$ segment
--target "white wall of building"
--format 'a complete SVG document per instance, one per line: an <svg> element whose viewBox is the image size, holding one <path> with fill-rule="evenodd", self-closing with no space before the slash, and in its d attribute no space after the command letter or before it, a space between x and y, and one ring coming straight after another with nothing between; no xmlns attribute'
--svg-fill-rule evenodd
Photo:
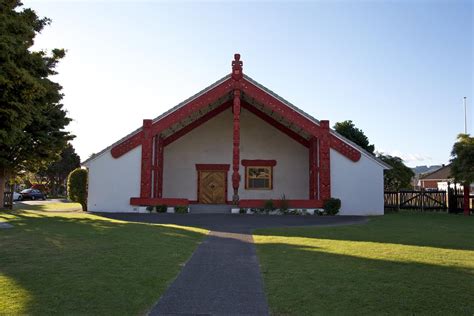
<svg viewBox="0 0 474 316"><path fill-rule="evenodd" d="M273 190L245 190L245 167L240 166L241 182L239 188L239 195L241 199L279 199L283 193L287 199L308 199L308 152L306 148L246 110L242 108L241 117L241 136L240 159L261 159L268 160L273 159L278 162L274 168ZM228 191L227 200L232 200L233 191L231 182L232 166L233 115L230 109L225 111L166 147L164 151L163 197L178 198L186 198L193 201L197 200L197 177L196 164L230 164L228 175Z"/></svg>
<svg viewBox="0 0 474 316"><path fill-rule="evenodd" d="M134 207L130 205L130 197L139 197L140 191L141 163L141 145L117 159L113 159L109 150L88 163L89 174L88 185L88 210L95 212L130 212L134 211Z"/></svg>
<svg viewBox="0 0 474 316"><path fill-rule="evenodd" d="M308 199L308 149L298 143L251 113L243 109L241 115L241 159L253 159L276 160L277 164L274 168L273 190L245 190L245 167L240 166L241 183L239 189L240 199L280 199L283 193L289 199ZM164 148L163 198L186 198L192 201L197 200L197 177L196 164L229 164L227 200L232 200L232 139L233 117L230 108ZM90 211L113 212L129 212L136 211L136 207L129 205L130 197L138 197L140 190L141 158L141 145L117 159L112 158L109 150L86 164L89 169L89 186L88 207ZM363 154L358 162L354 163L336 151L331 149L331 195L342 200L341 215L383 215L383 167Z"/></svg>
<svg viewBox="0 0 474 316"><path fill-rule="evenodd" d="M340 215L382 215L384 212L384 202L383 198L384 194L383 183L383 168L377 163L363 154L358 162L353 162L333 149L332 148L330 153L331 189L331 193L332 197L341 199L341 206Z"/></svg>

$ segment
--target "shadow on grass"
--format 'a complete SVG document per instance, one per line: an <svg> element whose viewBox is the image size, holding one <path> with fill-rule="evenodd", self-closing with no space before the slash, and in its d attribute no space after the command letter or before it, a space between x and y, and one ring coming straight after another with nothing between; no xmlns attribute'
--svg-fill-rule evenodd
<svg viewBox="0 0 474 316"><path fill-rule="evenodd" d="M335 227L312 227L259 229L254 233L257 235L270 235L290 237L297 237L352 241L369 242L431 247L449 249L470 250L474 250L474 240L471 235L474 230L474 217L468 217L452 215L431 213L411 214L406 213L404 214L389 214L382 217L371 217L369 223L362 225L355 225Z"/></svg>
<svg viewBox="0 0 474 316"><path fill-rule="evenodd" d="M373 259L330 253L321 248L292 245L281 243L257 244L257 252L260 260L267 296L272 312L277 315L355 314L461 314L472 315L474 311L474 300L472 300L472 291L474 287L474 271L465 267L450 267L429 264Z"/></svg>
<svg viewBox="0 0 474 316"><path fill-rule="evenodd" d="M178 273L206 232L191 228L122 222L110 220L82 213L54 214L44 214L37 212L20 212L12 211L4 215L16 228L0 231L0 312L10 314L134 314L145 312L164 291L170 282Z"/></svg>

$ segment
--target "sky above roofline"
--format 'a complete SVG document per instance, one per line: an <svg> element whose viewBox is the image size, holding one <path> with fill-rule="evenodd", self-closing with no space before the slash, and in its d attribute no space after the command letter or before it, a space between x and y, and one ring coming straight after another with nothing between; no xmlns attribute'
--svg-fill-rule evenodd
<svg viewBox="0 0 474 316"><path fill-rule="evenodd" d="M471 1L419 1L365 2L361 1L278 3L194 3L101 1L24 1L26 7L32 7L41 16L50 17L54 22L38 36L35 49L66 48L68 54L58 67L59 74L55 78L64 88L64 104L73 120L70 130L77 136L73 144L83 160L139 127L143 118L154 118L230 72L230 63L235 52L240 52L244 63L244 72L317 119L329 119L332 124L349 118L365 132L378 151L402 157L410 166L448 163L452 143L463 129L462 97L468 96L468 132L473 132L473 5Z"/></svg>

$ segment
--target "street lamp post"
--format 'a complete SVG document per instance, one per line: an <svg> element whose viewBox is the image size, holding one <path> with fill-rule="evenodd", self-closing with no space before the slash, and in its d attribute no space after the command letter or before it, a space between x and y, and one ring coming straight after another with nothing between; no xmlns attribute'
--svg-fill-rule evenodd
<svg viewBox="0 0 474 316"><path fill-rule="evenodd" d="M466 99L468 98L464 97L463 99L464 109L464 134L467 134L467 104Z"/></svg>

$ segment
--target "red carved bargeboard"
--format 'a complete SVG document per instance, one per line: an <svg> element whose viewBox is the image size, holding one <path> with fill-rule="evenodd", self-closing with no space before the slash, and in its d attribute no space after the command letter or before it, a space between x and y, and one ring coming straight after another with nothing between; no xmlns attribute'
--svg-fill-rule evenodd
<svg viewBox="0 0 474 316"><path fill-rule="evenodd" d="M152 124L151 129L151 135L154 136L173 125L179 122L193 113L201 109L218 100L219 98L232 91L233 87L233 81L229 78L212 89L207 91L184 106L171 113L160 120ZM142 130L131 136L111 149L111 153L114 158L118 158L138 146L142 144L144 135Z"/></svg>

